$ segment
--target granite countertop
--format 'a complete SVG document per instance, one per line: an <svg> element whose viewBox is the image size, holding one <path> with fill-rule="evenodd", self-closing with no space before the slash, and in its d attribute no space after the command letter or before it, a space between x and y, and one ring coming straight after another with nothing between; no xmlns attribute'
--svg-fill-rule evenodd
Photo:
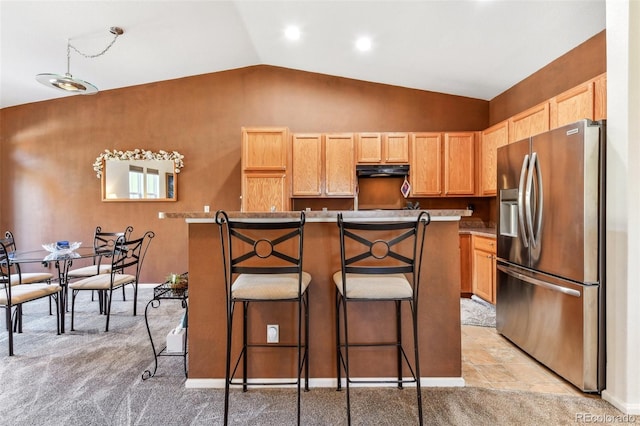
<svg viewBox="0 0 640 426"><path fill-rule="evenodd" d="M345 219L368 220L409 220L416 217L420 212L425 211L429 212L432 221L459 221L461 217L471 216L472 212L470 210L458 209L435 209L431 210L384 210L334 211L330 210L326 211L305 211L306 222L329 222L336 221L337 215L340 211ZM190 223L209 223L215 221L215 211L209 212L159 212L158 217L161 219L183 219ZM248 212L228 211L227 214L231 217L239 219L290 219L299 217L300 213L296 211L278 212Z"/></svg>

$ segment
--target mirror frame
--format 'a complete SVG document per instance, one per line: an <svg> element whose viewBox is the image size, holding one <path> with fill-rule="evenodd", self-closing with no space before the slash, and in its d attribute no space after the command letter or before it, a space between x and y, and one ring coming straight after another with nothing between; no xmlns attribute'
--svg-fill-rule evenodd
<svg viewBox="0 0 640 426"><path fill-rule="evenodd" d="M166 202L177 201L177 189L178 181L177 177L184 165L183 160L184 156L176 151L168 151L160 150L156 152L140 149L135 149L130 151L112 150L106 150L97 157L93 165L94 170L97 178L101 179L101 200L104 202ZM121 161L151 160L162 161L170 160L174 162L173 174L167 173L165 179L167 179L167 186L171 180L173 197L169 198L107 198L106 189L106 161Z"/></svg>

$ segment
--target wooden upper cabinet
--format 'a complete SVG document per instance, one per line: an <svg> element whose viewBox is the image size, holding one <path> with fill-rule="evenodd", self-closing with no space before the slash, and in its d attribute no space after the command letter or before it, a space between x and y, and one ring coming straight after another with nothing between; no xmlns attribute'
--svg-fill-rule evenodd
<svg viewBox="0 0 640 426"><path fill-rule="evenodd" d="M325 169L324 192L328 197L355 196L355 147L353 134L349 133L344 134L329 134L325 135L325 152L324 161Z"/></svg>
<svg viewBox="0 0 640 426"><path fill-rule="evenodd" d="M448 196L453 195L464 195L471 196L475 195L475 178L476 174L475 161L475 146L476 132L450 132L444 134L444 195Z"/></svg>
<svg viewBox="0 0 640 426"><path fill-rule="evenodd" d="M287 169L288 150L289 150L288 140L289 135L288 128L271 127L269 128L242 128L242 171L283 171Z"/></svg>
<svg viewBox="0 0 640 426"><path fill-rule="evenodd" d="M410 178L411 192L411 196L438 196L442 195L442 133L410 133L411 144Z"/></svg>
<svg viewBox="0 0 640 426"><path fill-rule="evenodd" d="M607 77L606 73L594 78L594 120L602 120L607 118Z"/></svg>
<svg viewBox="0 0 640 426"><path fill-rule="evenodd" d="M562 93L556 96L550 100L550 128L554 129L573 122L583 119L594 119L594 81L589 81Z"/></svg>
<svg viewBox="0 0 640 426"><path fill-rule="evenodd" d="M340 133L338 134L294 134L292 138L292 197L351 197L355 195L355 149L353 133Z"/></svg>
<svg viewBox="0 0 640 426"><path fill-rule="evenodd" d="M358 133L356 137L356 164L409 164L409 133Z"/></svg>
<svg viewBox="0 0 640 426"><path fill-rule="evenodd" d="M508 144L508 121L506 120L485 130L481 133L480 150L480 185L479 192L481 196L494 195L497 193L497 184L496 180L497 172L497 149L502 146Z"/></svg>
<svg viewBox="0 0 640 426"><path fill-rule="evenodd" d="M322 151L322 146L323 138L322 134L294 134L292 137L292 196L320 196L322 193L322 166L323 162Z"/></svg>
<svg viewBox="0 0 640 426"><path fill-rule="evenodd" d="M383 148L384 162L386 163L409 164L409 137L408 133L387 133L383 135Z"/></svg>
<svg viewBox="0 0 640 426"><path fill-rule="evenodd" d="M383 158L382 147L382 135L379 133L359 133L356 137L356 163L381 163Z"/></svg>
<svg viewBox="0 0 640 426"><path fill-rule="evenodd" d="M510 118L509 119L509 144L549 130L549 102L545 102L543 103L528 109Z"/></svg>

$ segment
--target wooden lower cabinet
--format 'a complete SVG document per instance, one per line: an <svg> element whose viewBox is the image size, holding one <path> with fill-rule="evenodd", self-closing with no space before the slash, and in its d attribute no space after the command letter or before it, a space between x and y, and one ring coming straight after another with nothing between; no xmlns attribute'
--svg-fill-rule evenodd
<svg viewBox="0 0 640 426"><path fill-rule="evenodd" d="M495 275L496 265L496 239L473 235L472 240L472 292L477 296L493 304L495 303L496 297L496 279Z"/></svg>

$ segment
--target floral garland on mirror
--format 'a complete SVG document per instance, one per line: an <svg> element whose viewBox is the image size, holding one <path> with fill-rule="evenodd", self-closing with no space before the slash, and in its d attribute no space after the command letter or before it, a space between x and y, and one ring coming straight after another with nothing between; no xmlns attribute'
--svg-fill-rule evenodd
<svg viewBox="0 0 640 426"><path fill-rule="evenodd" d="M176 173L180 173L180 169L184 167L184 163L183 160L184 156L176 151L168 152L161 149L158 153L142 149L136 149L132 151L106 150L97 157L93 165L93 168L96 173L96 178L101 178L103 172L104 162L106 160L173 160L175 165L174 172Z"/></svg>

